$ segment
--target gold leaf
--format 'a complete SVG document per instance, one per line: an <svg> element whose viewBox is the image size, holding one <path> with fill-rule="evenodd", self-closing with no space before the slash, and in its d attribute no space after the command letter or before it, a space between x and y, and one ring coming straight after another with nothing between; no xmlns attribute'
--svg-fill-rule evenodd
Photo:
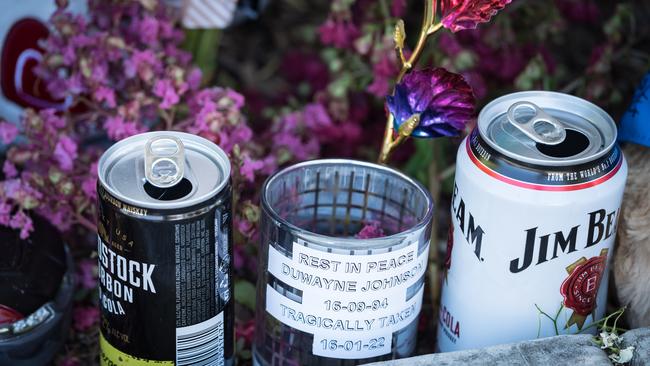
<svg viewBox="0 0 650 366"><path fill-rule="evenodd" d="M404 44L406 36L405 31L405 27L403 19L399 19L395 27L394 38L395 44L395 48L400 50L404 48Z"/></svg>
<svg viewBox="0 0 650 366"><path fill-rule="evenodd" d="M402 124L399 128L398 132L400 136L406 137L410 136L415 129L419 125L420 119L420 114L414 114Z"/></svg>

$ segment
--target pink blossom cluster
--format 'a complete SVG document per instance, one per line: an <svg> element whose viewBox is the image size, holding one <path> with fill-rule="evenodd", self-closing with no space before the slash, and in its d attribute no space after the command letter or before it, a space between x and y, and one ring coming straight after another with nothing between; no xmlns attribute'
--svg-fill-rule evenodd
<svg viewBox="0 0 650 366"><path fill-rule="evenodd" d="M90 0L87 16L72 13L63 8L56 11L50 21L54 31L41 43L45 51L44 59L34 70L45 83L53 98L73 100L72 105L66 110L26 111L18 126L8 122L0 123L0 137L4 143L12 143L3 168L5 180L0 183L0 224L21 230L21 237L26 238L32 229L29 211L43 215L61 230L66 231L74 224L79 224L93 231L96 212L96 162L106 144L92 143L102 136L114 141L145 131L163 129L185 131L201 135L220 145L232 158L235 182L254 182L257 174L267 174L276 167L274 158L261 156L263 149L256 147L253 134L240 110L244 104L243 96L231 90L219 88L201 88L201 71L191 65L191 55L179 47L184 34L174 22L173 15L168 8L155 2L135 2ZM26 138L14 141L18 133Z"/></svg>

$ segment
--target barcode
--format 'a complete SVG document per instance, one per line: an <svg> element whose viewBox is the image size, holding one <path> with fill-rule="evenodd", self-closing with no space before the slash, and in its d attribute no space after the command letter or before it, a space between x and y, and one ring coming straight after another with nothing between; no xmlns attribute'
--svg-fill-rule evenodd
<svg viewBox="0 0 650 366"><path fill-rule="evenodd" d="M224 330L223 311L216 316L206 321L190 326L178 328L176 330L177 345L176 360L178 366L188 365L199 366L224 366Z"/></svg>

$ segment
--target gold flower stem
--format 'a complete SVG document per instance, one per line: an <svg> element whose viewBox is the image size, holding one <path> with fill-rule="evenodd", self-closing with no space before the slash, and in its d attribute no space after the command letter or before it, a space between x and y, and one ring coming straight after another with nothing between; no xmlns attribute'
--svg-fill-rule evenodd
<svg viewBox="0 0 650 366"><path fill-rule="evenodd" d="M384 140L384 142L380 156L379 163L385 164L388 159L395 148L408 139L409 136L399 135L393 140L392 136L393 128L391 124L391 135L388 135L389 139L388 141ZM392 124L393 118L392 114L390 114L388 120Z"/></svg>
<svg viewBox="0 0 650 366"><path fill-rule="evenodd" d="M428 37L442 27L441 23L434 24L436 0L424 0L424 4L425 10L422 25L416 46L409 58L403 62L399 73L396 80L396 84L400 82L406 74L417 62L422 53ZM393 124L394 118L389 111L386 124L382 147L379 157L378 162L385 165L393 149L407 139L399 136L393 142L394 129ZM403 50L398 49L400 60L403 60Z"/></svg>

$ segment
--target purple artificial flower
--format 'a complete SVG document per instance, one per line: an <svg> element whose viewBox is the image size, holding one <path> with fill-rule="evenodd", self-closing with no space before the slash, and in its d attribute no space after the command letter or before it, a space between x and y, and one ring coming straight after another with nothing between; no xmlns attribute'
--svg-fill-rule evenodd
<svg viewBox="0 0 650 366"><path fill-rule="evenodd" d="M479 23L487 22L501 9L513 0L441 0L441 22L444 27L454 32L465 29L475 29Z"/></svg>
<svg viewBox="0 0 650 366"><path fill-rule="evenodd" d="M397 132L400 126L415 114L420 114L420 122L410 135L414 137L427 137L458 136L474 113L475 98L471 88L461 75L452 73L442 68L434 68L432 69L416 70L406 75L402 81L396 85L394 95L386 97L387 107L394 118L394 127Z"/></svg>

